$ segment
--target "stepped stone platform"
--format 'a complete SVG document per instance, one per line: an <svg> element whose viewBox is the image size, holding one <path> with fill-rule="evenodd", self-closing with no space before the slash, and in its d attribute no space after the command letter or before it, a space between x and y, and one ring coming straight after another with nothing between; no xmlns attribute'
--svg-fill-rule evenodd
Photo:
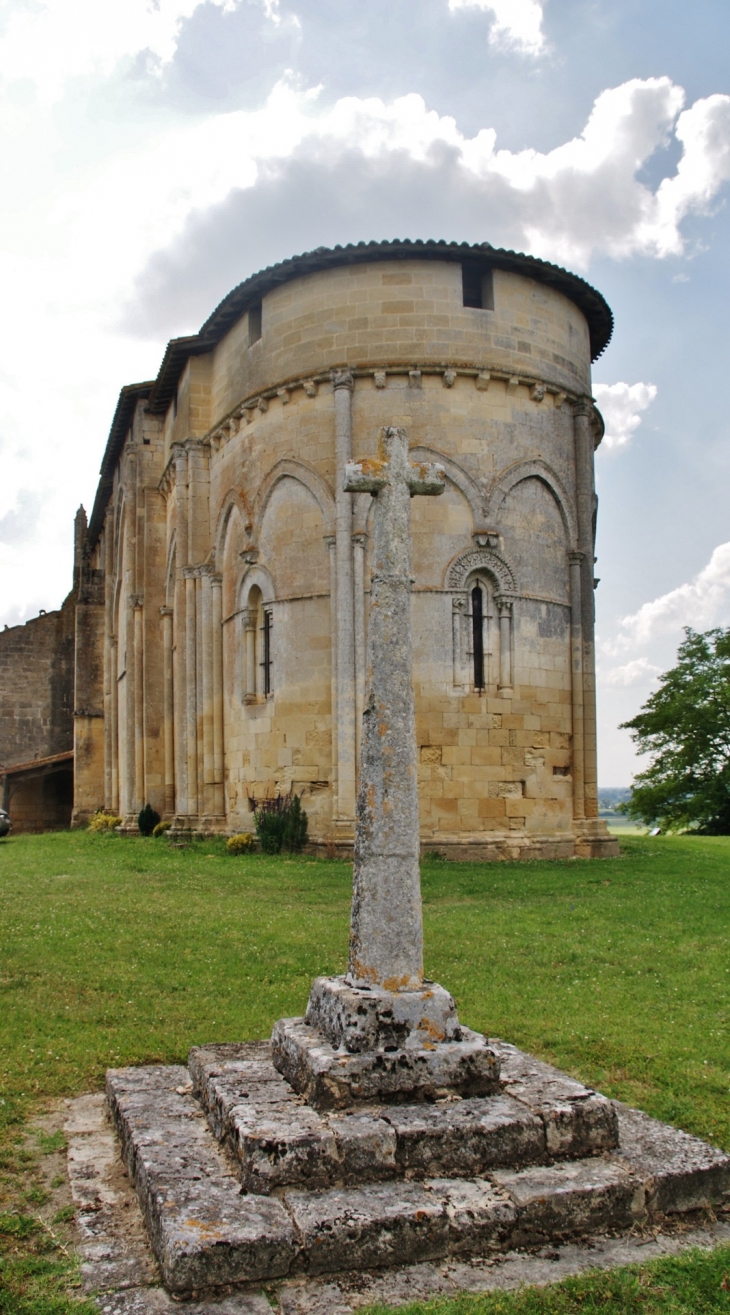
<svg viewBox="0 0 730 1315"><path fill-rule="evenodd" d="M613 1232L621 1233L665 1215L697 1211L730 1202L730 1157L703 1142L616 1103L503 1041L490 1039L498 1088L486 1096L447 1095L417 1102L362 1101L341 1109L313 1109L273 1065L270 1043L202 1047L191 1051L189 1066L155 1066L108 1071L107 1098L127 1170L132 1177L165 1286L180 1297L291 1277L380 1270L448 1258L483 1256Z"/></svg>

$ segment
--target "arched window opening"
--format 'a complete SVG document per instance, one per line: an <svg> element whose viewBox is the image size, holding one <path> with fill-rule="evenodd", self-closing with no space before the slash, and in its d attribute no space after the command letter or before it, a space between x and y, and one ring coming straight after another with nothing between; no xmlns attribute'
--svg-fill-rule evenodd
<svg viewBox="0 0 730 1315"><path fill-rule="evenodd" d="M482 691L485 687L484 609L482 589L479 584L475 584L471 591L472 633L473 681L475 691Z"/></svg>
<svg viewBox="0 0 730 1315"><path fill-rule="evenodd" d="M482 694L497 684L499 656L499 626L496 620L494 589L491 579L485 574L471 573L462 590L453 598L454 686Z"/></svg>
<svg viewBox="0 0 730 1315"><path fill-rule="evenodd" d="M245 702L253 703L270 696L273 692L273 612L270 604L265 603L260 587L253 585L249 591L246 606L243 610L243 625L245 637Z"/></svg>
<svg viewBox="0 0 730 1315"><path fill-rule="evenodd" d="M272 627L272 610L262 607L262 623L260 627L261 643L260 647L261 655L260 663L261 673L261 686L262 692L265 698L272 693L272 672L271 649Z"/></svg>

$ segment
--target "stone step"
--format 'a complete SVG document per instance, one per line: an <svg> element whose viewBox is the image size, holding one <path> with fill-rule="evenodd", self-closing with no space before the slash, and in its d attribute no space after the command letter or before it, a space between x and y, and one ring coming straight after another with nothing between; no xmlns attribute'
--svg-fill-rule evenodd
<svg viewBox="0 0 730 1315"><path fill-rule="evenodd" d="M611 1101L504 1043L489 1042L493 1050L502 1045L508 1077L502 1094L408 1105L360 1106L351 1111L317 1112L292 1090L273 1066L263 1045L197 1048L191 1052L189 1063L192 1082L215 1135L231 1149L241 1166L241 1180L246 1190L265 1193L288 1186L322 1188L340 1183L370 1182L405 1176L473 1176L495 1167L517 1167L561 1157L576 1158L614 1148L617 1142L617 1117Z"/></svg>
<svg viewBox="0 0 730 1315"><path fill-rule="evenodd" d="M480 1176L430 1174L419 1180L400 1177L387 1181L320 1189L287 1187L270 1195L242 1190L232 1161L211 1131L185 1068L155 1066L107 1073L108 1100L166 1286L177 1295L299 1274L337 1272L410 1264L451 1255L474 1255L613 1230L627 1230L656 1211L684 1211L720 1204L730 1194L730 1158L699 1140L618 1105L615 1111L622 1143L616 1152L554 1163L491 1168ZM259 1086L281 1091L261 1053L247 1061L238 1059L229 1046L223 1065L249 1064ZM404 1120L400 1132L414 1155L421 1154L410 1107L396 1107L388 1112ZM198 1051L192 1066L199 1080L212 1060L210 1049L205 1060ZM438 1111L423 1106L417 1111L423 1118ZM384 1118L394 1137L397 1153L398 1131Z"/></svg>
<svg viewBox="0 0 730 1315"><path fill-rule="evenodd" d="M188 1071L180 1066L156 1066L108 1071L106 1084L109 1108L120 1137L123 1162L135 1184L151 1243L167 1289L177 1294L282 1276L289 1273L300 1248L291 1217L279 1201L269 1196L242 1195L239 1181L208 1127L200 1105L191 1095Z"/></svg>

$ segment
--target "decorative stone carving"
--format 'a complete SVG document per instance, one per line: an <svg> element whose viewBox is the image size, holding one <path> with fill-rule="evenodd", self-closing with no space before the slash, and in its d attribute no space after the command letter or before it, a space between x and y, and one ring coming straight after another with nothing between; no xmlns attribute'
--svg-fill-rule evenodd
<svg viewBox="0 0 730 1315"><path fill-rule="evenodd" d="M348 367L344 369L332 369L331 374L332 383L334 389L345 388L352 392L354 385L354 376Z"/></svg>
<svg viewBox="0 0 730 1315"><path fill-rule="evenodd" d="M491 380L491 373L488 371L480 371L475 378L475 385L478 391L487 391L489 388Z"/></svg>
<svg viewBox="0 0 730 1315"><path fill-rule="evenodd" d="M318 385L313 379L307 379L303 381L302 386L307 397L313 398L317 396L318 390Z"/></svg>
<svg viewBox="0 0 730 1315"><path fill-rule="evenodd" d="M545 386L542 384L535 384L531 390L530 395L533 401L540 402L544 399L546 392Z"/></svg>
<svg viewBox="0 0 730 1315"><path fill-rule="evenodd" d="M373 378L374 380L374 386L378 389L384 389L387 385L387 375L385 371L380 370L374 372Z"/></svg>
<svg viewBox="0 0 730 1315"><path fill-rule="evenodd" d="M464 553L450 565L447 575L447 588L455 590L464 589L469 574L481 570L488 572L496 580L500 594L514 594L518 592L516 580L510 568L502 556L490 548L477 548Z"/></svg>
<svg viewBox="0 0 730 1315"><path fill-rule="evenodd" d="M456 382L457 374L456 370L452 369L448 369L444 371L442 378L443 385L447 388L452 388Z"/></svg>
<svg viewBox="0 0 730 1315"><path fill-rule="evenodd" d="M422 372L418 369L412 369L408 371L409 385L412 388L420 388L422 383Z"/></svg>
<svg viewBox="0 0 730 1315"><path fill-rule="evenodd" d="M283 405L288 405L290 401L290 392L288 388L284 387L277 389L277 396Z"/></svg>

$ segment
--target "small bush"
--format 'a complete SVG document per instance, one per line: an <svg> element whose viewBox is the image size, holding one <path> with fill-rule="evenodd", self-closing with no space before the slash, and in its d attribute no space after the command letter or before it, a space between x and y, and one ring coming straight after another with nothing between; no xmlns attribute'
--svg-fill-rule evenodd
<svg viewBox="0 0 730 1315"><path fill-rule="evenodd" d="M152 831L152 837L157 838L165 834L170 829L172 824L168 819L164 821L159 821L154 827Z"/></svg>
<svg viewBox="0 0 730 1315"><path fill-rule="evenodd" d="M255 839L253 834L249 832L232 835L226 842L226 849L230 854L237 855L250 853L255 850Z"/></svg>
<svg viewBox="0 0 730 1315"><path fill-rule="evenodd" d="M123 818L110 812L100 810L91 816L88 826L89 831L97 833L109 831L122 824Z"/></svg>
<svg viewBox="0 0 730 1315"><path fill-rule="evenodd" d="M159 814L147 802L138 815L138 827L140 835L148 837L152 835L155 827L161 820Z"/></svg>
<svg viewBox="0 0 730 1315"><path fill-rule="evenodd" d="M278 854L283 850L293 853L301 851L307 839L308 827L308 818L299 796L277 796L273 799L261 801L254 814L257 834L262 852L268 854Z"/></svg>

